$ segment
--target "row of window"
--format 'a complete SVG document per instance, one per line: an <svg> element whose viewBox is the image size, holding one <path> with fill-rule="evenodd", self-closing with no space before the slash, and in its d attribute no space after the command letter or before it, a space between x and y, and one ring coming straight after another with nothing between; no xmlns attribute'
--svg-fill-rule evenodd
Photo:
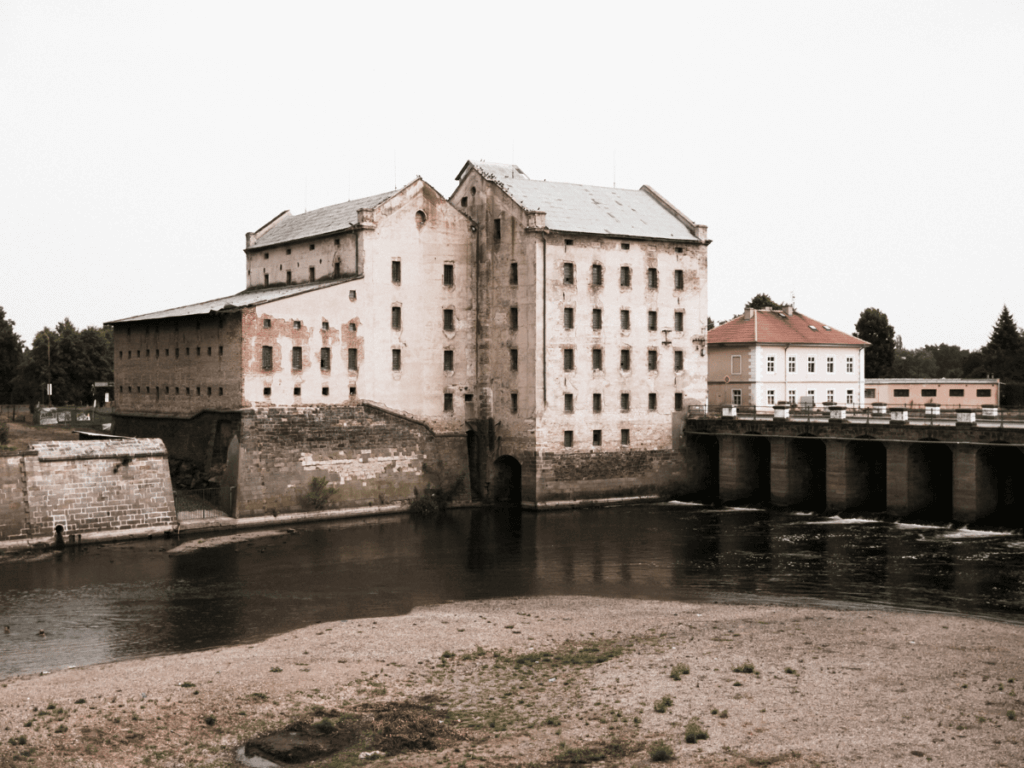
<svg viewBox="0 0 1024 768"><path fill-rule="evenodd" d="M563 445L568 448L573 447L575 438L573 430L565 430L563 438ZM592 435L592 446L600 446L603 444L603 437L602 430L593 430ZM630 429L620 429L620 445L625 446L630 445Z"/></svg>
<svg viewBox="0 0 1024 768"><path fill-rule="evenodd" d="M564 393L564 412L573 414L576 410L576 396L571 393ZM592 413L603 413L603 397L601 393L592 393ZM625 412L631 411L631 396L629 392L621 392L620 397L620 411ZM657 393L648 393L647 403L648 411L657 411L658 405ZM681 411L683 407L683 398L682 393L675 393L675 401L674 406L676 411Z"/></svg>
<svg viewBox="0 0 1024 768"><path fill-rule="evenodd" d="M825 373L835 373L835 358L828 355L825 359ZM741 359L739 355L732 355L732 373L741 373ZM787 359L787 369L789 373L796 373L797 367L797 358L790 355ZM806 360L807 372L812 373L816 372L816 356L808 356ZM766 372L771 373L775 372L775 355L766 357ZM846 373L854 373L854 357L846 357L845 363Z"/></svg>
<svg viewBox="0 0 1024 768"><path fill-rule="evenodd" d="M902 398L910 397L910 389L901 389L897 388L893 390L893 397ZM962 388L952 388L948 390L949 397L965 397L965 390ZM921 397L937 397L937 389L933 388L921 388ZM976 389L976 397L981 398L988 398L992 396L992 389ZM865 398L876 398L876 390L873 388L865 388Z"/></svg>
<svg viewBox="0 0 1024 768"><path fill-rule="evenodd" d="M563 351L563 371L575 371L575 349L566 347ZM604 350L598 347L592 349L592 370L604 370ZM620 349L620 370L626 371L631 370L632 360L631 349ZM647 370L654 371L658 370L659 354L657 349L649 349L647 353ZM683 370L684 360L682 350L673 350L673 360L674 370L679 371ZM511 370L518 370L518 350L511 349Z"/></svg>
<svg viewBox="0 0 1024 768"><path fill-rule="evenodd" d="M735 388L732 392L732 401L734 405L742 405L742 391ZM826 391L825 404L836 404L835 391L831 389ZM776 405L776 390L767 390L767 405ZM851 405L855 403L854 396L854 390L847 389L845 395L845 403ZM795 405L797 402L797 394L796 390L789 390L787 394L789 403ZM806 396L814 400L816 394L815 390L811 389L806 391Z"/></svg>
<svg viewBox="0 0 1024 768"><path fill-rule="evenodd" d="M567 306L563 311L563 325L566 330L572 330L575 326L575 309ZM591 327L595 330L603 329L603 310L596 308L592 310ZM631 330L631 311L623 308L620 312L620 330ZM651 331L658 331L658 312L650 309L647 313L647 328ZM677 332L683 332L684 311L675 311L674 316L673 330ZM518 327L518 309L514 307L510 311L510 324L513 330Z"/></svg>
<svg viewBox="0 0 1024 768"><path fill-rule="evenodd" d="M563 284L572 285L576 284L577 274L576 265L572 262L564 262L562 266L563 276ZM596 263L591 265L590 272L591 285L598 286L604 285L604 266ZM619 272L619 286L624 287L632 287L632 268L628 266L621 266ZM442 283L446 286L454 286L454 264L449 263L443 265ZM659 272L657 268L652 267L647 269L647 288L656 290L659 286ZM402 278L401 260L392 260L391 280L395 284L401 284ZM673 273L673 290L683 290L685 286L684 270L676 269ZM519 285L518 263L510 263L509 285ZM310 267L310 280L314 279L314 270Z"/></svg>
<svg viewBox="0 0 1024 768"><path fill-rule="evenodd" d="M194 387L194 394L198 396L202 395L204 387L199 386ZM213 395L213 387L205 387L207 397ZM193 387L185 387L185 395L193 395ZM224 396L224 391L223 387L217 387L217 396ZM134 389L135 393L141 394L143 387L136 385ZM163 394L170 394L170 386L163 386ZM174 394L177 395L181 394L181 387L174 387ZM125 394L125 385L119 385L119 393ZM152 388L157 396L161 394L159 386ZM145 394L151 394L151 387L146 385L145 390ZM128 385L127 392L132 394L132 385Z"/></svg>
<svg viewBox="0 0 1024 768"><path fill-rule="evenodd" d="M195 356L199 358L202 354L202 346L195 346ZM207 356L213 356L213 346L207 346ZM224 346L218 346L218 356L223 356L224 352ZM185 356L191 356L191 347L185 347ZM161 350L158 348L154 350L156 359L161 356ZM181 348L175 348L175 358L180 357ZM135 354L137 358L142 358L142 350L136 350ZM124 350L119 350L119 359L124 359ZM132 351L127 349L127 359L132 359ZM145 349L145 357L150 357L151 349ZM170 353L169 348L164 350L164 356L169 357Z"/></svg>

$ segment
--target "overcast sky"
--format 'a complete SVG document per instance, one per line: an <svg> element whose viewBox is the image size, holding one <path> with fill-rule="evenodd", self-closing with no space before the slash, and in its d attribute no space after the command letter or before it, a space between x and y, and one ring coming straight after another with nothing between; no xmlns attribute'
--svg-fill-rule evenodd
<svg viewBox="0 0 1024 768"><path fill-rule="evenodd" d="M633 188L649 184L709 231L709 308L713 320L729 319L760 291L848 332L866 306L884 310L907 348L943 342L974 349L984 344L1003 304L1024 323L1024 2L824 2L685 2L593 4L571 3L194 3L4 0L0 7L0 303L25 341L67 316L79 327L232 294L244 288L244 236L286 208L295 213L400 187L419 175L448 196L466 159L517 163L530 178Z"/></svg>

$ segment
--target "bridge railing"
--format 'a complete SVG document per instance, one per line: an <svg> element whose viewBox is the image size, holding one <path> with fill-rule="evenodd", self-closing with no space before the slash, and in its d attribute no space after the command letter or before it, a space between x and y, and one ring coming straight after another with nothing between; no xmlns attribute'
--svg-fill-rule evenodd
<svg viewBox="0 0 1024 768"><path fill-rule="evenodd" d="M899 423L913 423L919 425L966 423L989 427L1024 428L1024 409L1014 409L990 406L975 408L943 408L936 406L920 406L914 407L879 405L861 407L832 403L826 403L813 406L790 404L787 408L776 406L729 405L712 407L699 405L689 406L689 418L710 419L730 419L750 421L765 421L784 420L800 422L850 421L872 424Z"/></svg>

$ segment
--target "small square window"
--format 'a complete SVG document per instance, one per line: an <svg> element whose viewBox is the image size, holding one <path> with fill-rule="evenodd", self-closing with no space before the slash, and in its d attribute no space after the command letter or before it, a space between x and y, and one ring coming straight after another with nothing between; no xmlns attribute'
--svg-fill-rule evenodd
<svg viewBox="0 0 1024 768"><path fill-rule="evenodd" d="M357 298L357 292L354 290L350 290L349 293L349 300L354 302Z"/></svg>
<svg viewBox="0 0 1024 768"><path fill-rule="evenodd" d="M295 387L293 390L293 395L298 396L302 395L301 394L301 387Z"/></svg>
<svg viewBox="0 0 1024 768"><path fill-rule="evenodd" d="M324 386L326 387L322 387L322 395L324 396L328 396L329 394L329 387Z"/></svg>
<svg viewBox="0 0 1024 768"><path fill-rule="evenodd" d="M511 393L510 398L510 409L511 413L518 413L518 393Z"/></svg>
<svg viewBox="0 0 1024 768"><path fill-rule="evenodd" d="M564 393L564 411L567 413L572 413L574 409L573 395L570 393Z"/></svg>
<svg viewBox="0 0 1024 768"><path fill-rule="evenodd" d="M452 412L454 410L453 401L453 393L444 393L443 402L443 407L444 411L448 412Z"/></svg>
<svg viewBox="0 0 1024 768"><path fill-rule="evenodd" d="M573 447L573 432L568 430L564 432L564 447Z"/></svg>
<svg viewBox="0 0 1024 768"><path fill-rule="evenodd" d="M348 324L349 331L352 332L356 332L357 328L356 323L353 322Z"/></svg>
<svg viewBox="0 0 1024 768"><path fill-rule="evenodd" d="M629 250L630 248L630 244L628 243L621 243L621 246L620 246L622 250Z"/></svg>
<svg viewBox="0 0 1024 768"><path fill-rule="evenodd" d="M601 446L602 442L602 430L593 430L592 444L595 446Z"/></svg>
<svg viewBox="0 0 1024 768"><path fill-rule="evenodd" d="M302 324L300 320L296 320L294 321L293 322L293 329L297 330L302 328Z"/></svg>
<svg viewBox="0 0 1024 768"><path fill-rule="evenodd" d="M674 409L678 412L683 410L683 393L678 392L674 394Z"/></svg>
<svg viewBox="0 0 1024 768"><path fill-rule="evenodd" d="M622 429L620 433L620 441L621 445L626 446L630 445L630 435L628 429Z"/></svg>
<svg viewBox="0 0 1024 768"><path fill-rule="evenodd" d="M323 321L322 324L322 330L326 331L329 330L329 322L327 321Z"/></svg>
<svg viewBox="0 0 1024 768"><path fill-rule="evenodd" d="M602 395L599 393L593 393L593 403L592 408L594 413L598 413L602 412Z"/></svg>
<svg viewBox="0 0 1024 768"><path fill-rule="evenodd" d="M263 395L266 396L270 396L271 394L271 388L269 387L264 387L263 390ZM188 388L186 388L186 394L188 394Z"/></svg>
<svg viewBox="0 0 1024 768"><path fill-rule="evenodd" d="M357 392L356 387L352 386L353 387L349 387L349 397L351 398L355 398L357 394Z"/></svg>
<svg viewBox="0 0 1024 768"><path fill-rule="evenodd" d="M443 355L443 363L445 371L454 371L454 354L453 350L444 350Z"/></svg>
<svg viewBox="0 0 1024 768"><path fill-rule="evenodd" d="M564 244L566 247L571 246L575 243L573 239L564 239Z"/></svg>
<svg viewBox="0 0 1024 768"><path fill-rule="evenodd" d="M516 262L512 262L510 265L510 285L518 285L519 281L518 270L518 266Z"/></svg>
<svg viewBox="0 0 1024 768"><path fill-rule="evenodd" d="M267 329L271 328L272 322L270 319L264 319L263 322L263 328Z"/></svg>
<svg viewBox="0 0 1024 768"><path fill-rule="evenodd" d="M648 400L648 411L657 411L657 393L649 393Z"/></svg>

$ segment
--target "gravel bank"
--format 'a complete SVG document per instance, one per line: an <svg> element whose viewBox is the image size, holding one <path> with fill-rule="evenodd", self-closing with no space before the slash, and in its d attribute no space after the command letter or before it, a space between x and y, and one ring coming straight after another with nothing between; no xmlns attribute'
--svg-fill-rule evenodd
<svg viewBox="0 0 1024 768"><path fill-rule="evenodd" d="M458 735L427 750L382 758L394 765L562 765L584 759L619 765L650 764L649 748L660 739L676 754L676 764L710 766L1024 766L1024 706L1016 699L1024 678L1024 626L947 615L556 597L458 603L418 609L406 616L320 624L251 645L95 666L0 681L0 765L71 766L229 766L240 743L298 720L333 717L385 702L428 702ZM684 733L691 720L703 727L708 737L688 744ZM321 765L359 764L356 753L336 756ZM666 697L672 700L660 713L653 706Z"/></svg>

